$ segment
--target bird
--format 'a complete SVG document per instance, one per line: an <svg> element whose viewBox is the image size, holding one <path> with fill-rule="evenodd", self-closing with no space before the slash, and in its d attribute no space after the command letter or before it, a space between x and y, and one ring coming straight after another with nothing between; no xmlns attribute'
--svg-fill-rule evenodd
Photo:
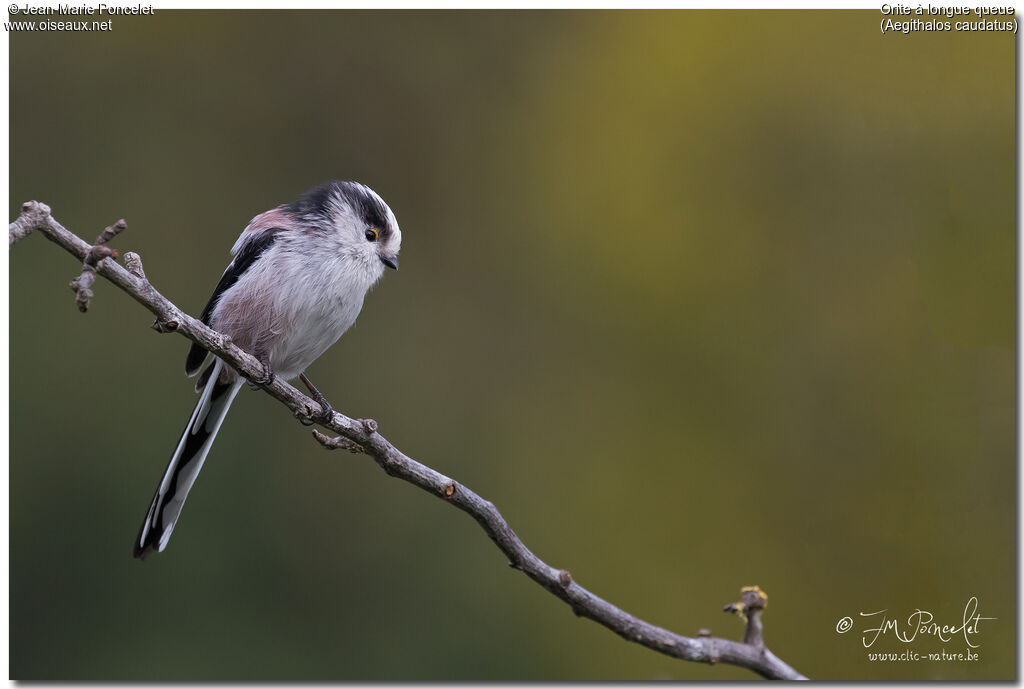
<svg viewBox="0 0 1024 689"><path fill-rule="evenodd" d="M298 199L254 216L231 249L231 260L201 314L201 322L230 337L233 342L255 356L263 365L263 376L252 384L267 385L276 377L286 380L300 377L322 409L309 423L328 420L334 413L326 399L303 372L354 324L368 291L388 269L398 270L402 236L395 214L378 194L360 182L329 181L305 192ZM162 477L133 547L133 556L142 559L166 548L183 506L236 394L247 381L215 355L204 370L209 352L194 342L187 354L185 372L190 378L201 372L195 386L199 398Z"/></svg>

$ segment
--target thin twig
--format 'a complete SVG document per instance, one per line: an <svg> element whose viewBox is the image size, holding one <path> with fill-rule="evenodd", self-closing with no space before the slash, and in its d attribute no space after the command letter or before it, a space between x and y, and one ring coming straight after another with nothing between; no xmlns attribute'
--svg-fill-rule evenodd
<svg viewBox="0 0 1024 689"><path fill-rule="evenodd" d="M357 420L335 411L332 417L319 424L345 439L331 439L318 431L317 440L326 447L333 445L347 449L359 447L390 475L402 479L451 504L473 517L509 560L510 565L568 604L577 615L592 619L626 639L676 658L696 662L728 664L746 668L770 679L807 679L759 643L743 643L712 636L685 637L644 621L607 602L578 584L568 571L549 566L526 547L493 504L465 486L403 454L378 432L377 423L371 419ZM175 331L206 348L251 381L264 375L264 367L256 358L232 343L229 337L215 331L184 312L157 291L147 279L136 254L130 271L120 266L112 255L97 257L93 269L156 315L155 329L164 332ZM85 263L93 247L56 221L45 204L30 201L22 206L22 213L9 227L9 246L36 229ZM277 377L262 388L301 418L308 418L320 408L317 403Z"/></svg>
<svg viewBox="0 0 1024 689"><path fill-rule="evenodd" d="M759 648L764 648L763 633L763 624L761 620L761 614L767 603L767 595L757 585L742 587L741 592L741 600L735 603L731 603L724 606L724 611L734 613L746 622L744 638L744 643Z"/></svg>
<svg viewBox="0 0 1024 689"><path fill-rule="evenodd" d="M93 296L91 288L95 279L95 266L99 260L109 257L117 258L117 252L105 245L127 227L124 219L120 219L115 223L105 228L89 251L84 259L80 275L70 282L69 286L76 294L76 304L81 312L87 312Z"/></svg>
<svg viewBox="0 0 1024 689"><path fill-rule="evenodd" d="M330 450L337 449L344 449L354 454L364 453L364 448L356 443L343 436L338 436L332 437L328 436L317 429L313 429L312 434L315 439L326 449Z"/></svg>

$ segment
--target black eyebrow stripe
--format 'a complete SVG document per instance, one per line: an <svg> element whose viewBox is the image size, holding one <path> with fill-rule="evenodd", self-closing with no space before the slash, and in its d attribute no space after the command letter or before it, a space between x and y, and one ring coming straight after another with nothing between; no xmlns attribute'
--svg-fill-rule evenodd
<svg viewBox="0 0 1024 689"><path fill-rule="evenodd" d="M383 235L387 235L390 231L386 210L380 200L360 189L360 193L355 196L358 200L355 204L363 220L371 227L378 230Z"/></svg>
<svg viewBox="0 0 1024 689"><path fill-rule="evenodd" d="M384 239L394 231L389 222L389 212L385 203L372 191L368 187L356 182L336 180L322 184L308 191L301 197L287 206L288 210L296 217L315 217L325 221L330 219L329 209L333 202L339 201L350 208L356 217L370 227L378 230Z"/></svg>
<svg viewBox="0 0 1024 689"><path fill-rule="evenodd" d="M209 326L212 312L223 293L235 284L242 275L272 246L282 229L277 227L262 231L244 243L227 268L214 290L212 295L203 310L200 318L203 323ZM201 366L207 355L207 350L198 344L193 343L187 356L185 368L186 374L190 376L195 374Z"/></svg>
<svg viewBox="0 0 1024 689"><path fill-rule="evenodd" d="M386 207L376 195L361 184L350 182L342 182L337 184L338 195L349 204L357 216L371 228L377 229L382 237L386 237L392 232L388 220L388 212Z"/></svg>

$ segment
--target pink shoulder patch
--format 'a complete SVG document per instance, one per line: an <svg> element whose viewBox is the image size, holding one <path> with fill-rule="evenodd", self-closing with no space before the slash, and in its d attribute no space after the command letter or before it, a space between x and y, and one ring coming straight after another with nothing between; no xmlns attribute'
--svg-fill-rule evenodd
<svg viewBox="0 0 1024 689"><path fill-rule="evenodd" d="M242 232L258 232L274 228L279 228L290 229L293 225L293 221L290 215L284 210L284 206L280 206L255 216Z"/></svg>

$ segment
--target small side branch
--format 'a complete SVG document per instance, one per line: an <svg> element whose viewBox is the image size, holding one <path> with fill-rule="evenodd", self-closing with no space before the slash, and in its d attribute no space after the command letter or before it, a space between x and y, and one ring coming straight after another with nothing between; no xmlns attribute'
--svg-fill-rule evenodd
<svg viewBox="0 0 1024 689"><path fill-rule="evenodd" d="M734 613L746 622L744 638L744 643L759 649L764 649L763 632L763 624L761 620L761 614L767 603L767 595L756 585L741 588L741 600L735 603L731 603L724 606L724 611Z"/></svg>
<svg viewBox="0 0 1024 689"><path fill-rule="evenodd" d="M328 436L317 429L313 429L312 435L326 450L343 449L355 454L359 454L365 452L363 447L343 436L338 436L332 437Z"/></svg>
<svg viewBox="0 0 1024 689"><path fill-rule="evenodd" d="M325 408L276 376L261 388L291 410L300 420L315 418L320 425L338 435L333 438L314 430L314 438L325 448L367 453L388 475L404 480L471 515L506 557L511 566L569 605L576 615L594 620L625 639L681 660L714 664L720 663L744 667L768 679L807 679L768 650L763 643L760 615L766 599L760 590L744 589L739 611L748 623L744 643L711 636L705 629L695 637L683 636L639 619L587 590L566 570L552 567L529 550L493 504L462 484L403 454L382 435L373 419L355 419ZM116 262L116 253L106 248L106 243L125 227L119 222L103 232L92 246L54 220L47 205L32 201L23 205L21 214L9 227L9 247L36 229L77 258L84 265L75 301L88 307L94 276L102 276L136 300L157 318L153 327L160 332L176 332L205 348L249 380L259 380L266 370L258 359L235 345L229 338L188 315L157 291L147 279L138 254L125 254L126 269ZM93 278L82 279L88 272Z"/></svg>
<svg viewBox="0 0 1024 689"><path fill-rule="evenodd" d="M87 254L83 263L80 275L70 282L69 286L76 294L76 304L81 312L87 312L93 296L91 288L95 279L97 262L103 258L112 257L116 259L118 255L116 251L105 245L127 227L124 219L120 219L116 223L105 228Z"/></svg>

